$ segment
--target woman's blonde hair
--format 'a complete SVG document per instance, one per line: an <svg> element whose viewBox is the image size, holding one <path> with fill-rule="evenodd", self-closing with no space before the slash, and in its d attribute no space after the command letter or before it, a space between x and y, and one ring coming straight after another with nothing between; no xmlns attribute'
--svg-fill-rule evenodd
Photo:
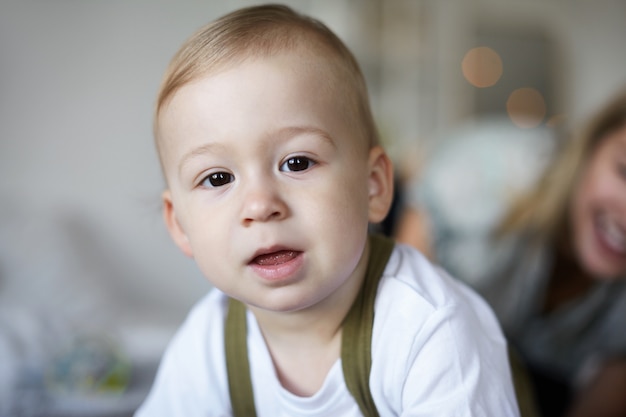
<svg viewBox="0 0 626 417"><path fill-rule="evenodd" d="M594 116L580 134L564 142L552 161L535 187L519 198L505 217L496 232L500 236L516 232L528 233L539 242L548 240L553 241L560 238L567 228L568 208L572 195L582 173L600 143L611 133L626 125L626 90L619 94Z"/></svg>
<svg viewBox="0 0 626 417"><path fill-rule="evenodd" d="M159 114L163 107L181 87L226 65L235 64L251 57L265 57L285 51L307 50L330 64L335 74L333 80L329 80L329 88L336 88L339 96L347 98L347 104L353 108L347 110L356 115L360 129L370 147L379 143L378 135L370 108L367 89L364 77L356 60L350 51L338 37L320 21L298 13L288 7L280 5L264 5L243 8L230 13L201 28L186 41L172 59L164 76L157 99L155 117L155 135L158 149L159 145L158 130Z"/></svg>

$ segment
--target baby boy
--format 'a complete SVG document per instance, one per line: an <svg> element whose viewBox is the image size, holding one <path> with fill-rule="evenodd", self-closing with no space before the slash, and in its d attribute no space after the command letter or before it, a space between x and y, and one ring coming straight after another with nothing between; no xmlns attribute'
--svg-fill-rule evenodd
<svg viewBox="0 0 626 417"><path fill-rule="evenodd" d="M355 59L342 42L322 23L280 5L243 8L214 21L194 34L172 59L158 97L155 126L156 142L168 188L163 194L164 218L172 238L185 255L193 258L214 289L196 305L165 352L155 383L137 416L225 416L232 415L347 416L376 415L517 416L518 412L506 354L506 343L491 311L476 294L434 266L413 249L368 234L368 225L385 219L393 195L392 164L379 142L363 76Z"/></svg>

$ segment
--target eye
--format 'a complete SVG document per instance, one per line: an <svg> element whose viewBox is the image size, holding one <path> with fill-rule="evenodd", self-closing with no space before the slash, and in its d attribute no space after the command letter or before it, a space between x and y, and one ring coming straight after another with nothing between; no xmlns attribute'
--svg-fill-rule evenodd
<svg viewBox="0 0 626 417"><path fill-rule="evenodd" d="M220 187L225 185L235 180L232 174L225 172L215 172L210 174L202 180L201 185L208 188L216 187Z"/></svg>
<svg viewBox="0 0 626 417"><path fill-rule="evenodd" d="M287 171L292 172L303 171L308 169L315 165L314 161L306 157L300 156L296 156L288 159L280 166L280 171Z"/></svg>

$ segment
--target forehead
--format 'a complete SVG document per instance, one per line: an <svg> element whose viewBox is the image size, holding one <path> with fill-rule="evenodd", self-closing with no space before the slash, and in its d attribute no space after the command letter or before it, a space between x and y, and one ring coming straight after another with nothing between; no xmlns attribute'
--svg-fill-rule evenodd
<svg viewBox="0 0 626 417"><path fill-rule="evenodd" d="M166 159L181 151L177 148L187 146L186 140L202 131L207 135L221 138L240 137L254 138L269 130L286 126L311 125L337 137L355 136L358 123L353 119L355 112L335 67L327 59L321 59L309 53L289 53L276 54L268 57L252 58L225 66L182 86L160 110L157 121L157 134L162 159Z"/></svg>
<svg viewBox="0 0 626 417"><path fill-rule="evenodd" d="M223 116L235 117L246 112L251 106L261 112L266 108L282 104L287 100L302 99L291 112L312 110L310 104L315 104L320 102L335 103L344 96L334 70L325 60L320 60L305 54L283 53L265 57L255 57L235 62L231 62L198 77L179 88L162 108L159 115L160 125L164 127L172 122L171 115L184 116L193 116L195 107L199 105L205 106L204 117L209 118L219 113ZM228 106L235 103L238 106Z"/></svg>

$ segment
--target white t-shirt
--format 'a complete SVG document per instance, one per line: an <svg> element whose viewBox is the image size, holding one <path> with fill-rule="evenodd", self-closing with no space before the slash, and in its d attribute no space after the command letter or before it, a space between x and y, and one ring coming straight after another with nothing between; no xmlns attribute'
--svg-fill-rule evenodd
<svg viewBox="0 0 626 417"><path fill-rule="evenodd" d="M396 245L380 282L375 308L372 342L372 365L370 377L370 390L380 416L519 416L508 363L505 340L494 316L488 305L470 289L430 263L416 250L404 245ZM223 337L227 297L215 288L195 306L167 349L151 392L137 413L136 417L157 417L231 416L232 412L229 397ZM314 396L303 398L292 394L282 387L276 375L268 350L253 314L248 311L248 347L256 410L259 417L298 416L361 416L358 406L345 385L340 360L330 370L323 385Z"/></svg>

